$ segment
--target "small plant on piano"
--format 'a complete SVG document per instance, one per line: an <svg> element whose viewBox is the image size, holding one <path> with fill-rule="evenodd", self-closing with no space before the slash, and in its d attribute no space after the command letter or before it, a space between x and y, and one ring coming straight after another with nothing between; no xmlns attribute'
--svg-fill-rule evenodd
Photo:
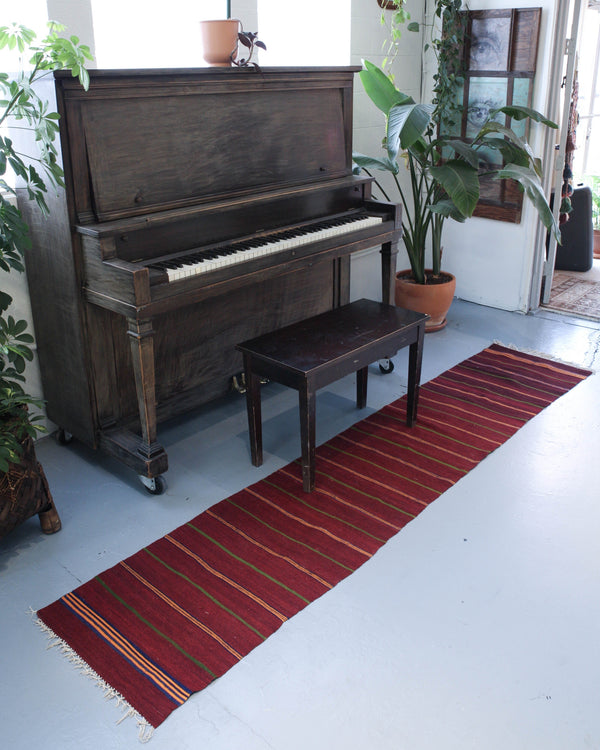
<svg viewBox="0 0 600 750"><path fill-rule="evenodd" d="M25 68L12 77L0 72L0 128L14 129L15 133L28 130L34 135L37 153L26 156L4 131L0 137L0 273L4 282L9 271L25 272L24 257L30 245L28 227L16 204L16 188L7 173L12 172L27 198L36 202L44 214L48 214L45 179L54 187L63 186L63 172L57 161L57 152L54 141L58 131L59 113L50 111L47 103L37 95L34 83L56 69L70 69L86 89L89 81L84 62L93 59L88 47L80 44L76 36L66 39L58 36L65 28L52 22L46 37L37 43L33 30L16 24L0 27L0 49L16 50L25 61ZM21 441L43 429L40 415L29 412L29 407L40 410L43 406L42 400L28 394L24 389L26 363L33 361L33 337L27 330L28 322L8 313L13 303L12 295L0 288L0 473L9 471L11 465L18 465L22 454Z"/></svg>
<svg viewBox="0 0 600 750"><path fill-rule="evenodd" d="M252 59L257 47L266 51L266 45L258 39L258 32L250 32L240 31L238 34L238 40L240 44L248 50L247 57L236 60L232 54L232 60L233 64L239 67L253 67L259 70L259 65L252 60Z"/></svg>

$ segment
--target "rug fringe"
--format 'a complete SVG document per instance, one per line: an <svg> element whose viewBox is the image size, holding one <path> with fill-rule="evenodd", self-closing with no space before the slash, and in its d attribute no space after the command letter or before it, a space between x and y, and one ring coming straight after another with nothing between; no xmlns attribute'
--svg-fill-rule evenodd
<svg viewBox="0 0 600 750"><path fill-rule="evenodd" d="M48 640L47 649L58 647L62 654L83 674L93 680L102 691L106 700L115 700L117 706L123 708L123 714L116 722L117 726L130 717L135 718L138 730L138 738L141 743L146 743L153 737L154 729L117 690L113 688L91 668L89 664L77 654L74 650L37 616L37 612L30 607L29 613L35 623L45 635Z"/></svg>
<svg viewBox="0 0 600 750"><path fill-rule="evenodd" d="M539 357L567 366L574 367L580 369L584 369L596 374L596 370L595 370L589 366L579 363L562 359L544 352L524 347L511 344L507 344L498 340L494 340L492 343L512 350Z"/></svg>

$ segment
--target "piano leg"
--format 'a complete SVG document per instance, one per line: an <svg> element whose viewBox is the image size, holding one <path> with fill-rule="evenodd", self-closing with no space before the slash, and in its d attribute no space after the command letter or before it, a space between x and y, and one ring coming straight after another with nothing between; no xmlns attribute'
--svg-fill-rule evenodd
<svg viewBox="0 0 600 750"><path fill-rule="evenodd" d="M398 242L387 242L382 245L381 252L382 297L383 303L395 305L395 278L398 248Z"/></svg>
<svg viewBox="0 0 600 750"><path fill-rule="evenodd" d="M260 379L253 371L252 361L250 355L244 354L243 359L246 384L246 395L249 430L251 453L251 458L253 466L261 466L263 462L262 433Z"/></svg>
<svg viewBox="0 0 600 750"><path fill-rule="evenodd" d="M389 242L383 244L381 248L382 303L395 305L395 278L398 249L398 242ZM394 364L391 358L396 352L390 352L388 356L379 360L379 365L380 371L384 374L390 374L394 369Z"/></svg>
<svg viewBox="0 0 600 750"><path fill-rule="evenodd" d="M155 382L154 347L154 332L151 320L138 321L134 319L128 319L128 334L130 338L137 397L141 428L141 440L136 451L148 462L165 450L157 441L157 428Z"/></svg>

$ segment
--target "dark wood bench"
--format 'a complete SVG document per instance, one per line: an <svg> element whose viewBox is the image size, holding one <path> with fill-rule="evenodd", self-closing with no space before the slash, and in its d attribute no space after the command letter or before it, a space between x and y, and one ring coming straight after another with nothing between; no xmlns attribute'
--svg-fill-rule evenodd
<svg viewBox="0 0 600 750"><path fill-rule="evenodd" d="M315 405L317 389L357 371L357 408L366 406L368 365L378 360L391 357L402 347L410 345L407 402L407 425L412 426L416 419L426 315L382 303L363 299L241 343L236 347L243 353L252 464L258 466L262 464L262 436L260 378L265 377L298 390L299 394L303 489L308 493L315 488Z"/></svg>

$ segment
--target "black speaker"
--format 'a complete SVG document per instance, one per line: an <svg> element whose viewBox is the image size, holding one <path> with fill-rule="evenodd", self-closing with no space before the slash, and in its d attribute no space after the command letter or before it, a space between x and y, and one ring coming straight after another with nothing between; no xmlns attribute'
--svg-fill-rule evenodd
<svg viewBox="0 0 600 750"><path fill-rule="evenodd" d="M555 262L555 269L559 270L582 271L587 271L591 269L593 264L593 234L592 211L592 195L590 187L581 185L574 189L571 197L572 211L569 215L569 220L561 226L562 245L557 245L557 250Z"/></svg>

